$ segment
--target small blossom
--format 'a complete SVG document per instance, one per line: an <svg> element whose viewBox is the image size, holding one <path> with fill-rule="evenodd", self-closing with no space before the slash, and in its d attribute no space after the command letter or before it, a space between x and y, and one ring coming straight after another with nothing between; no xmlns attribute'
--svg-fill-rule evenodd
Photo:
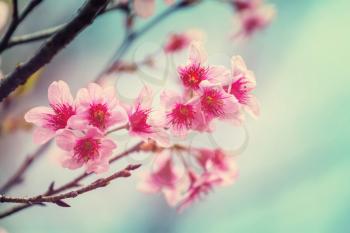
<svg viewBox="0 0 350 233"><path fill-rule="evenodd" d="M213 149L199 148L194 153L196 156L197 160L206 173L210 173L220 178L220 184L225 185L232 184L234 180L238 177L238 169L236 164L234 160L230 154L221 149Z"/></svg>
<svg viewBox="0 0 350 233"><path fill-rule="evenodd" d="M221 66L206 66L207 60L207 54L201 43L197 42L194 42L190 44L188 64L185 66L179 67L178 70L179 76L183 86L185 87L186 91L197 91L199 88L201 82L207 80L213 83L225 83L229 78L229 71L225 67Z"/></svg>
<svg viewBox="0 0 350 233"><path fill-rule="evenodd" d="M135 11L138 16L145 18L149 17L153 15L155 10L155 0L134 0L133 2ZM169 5L173 3L175 1L173 0L164 0L165 3Z"/></svg>
<svg viewBox="0 0 350 233"><path fill-rule="evenodd" d="M131 136L138 136L145 140L152 139L159 143L162 146L167 146L169 143L169 139L167 134L164 128L164 124L160 117L156 115L156 112L152 112L152 108L151 106L153 99L153 93L148 87L144 87L137 98L132 106L124 106L127 110L129 122L129 132Z"/></svg>
<svg viewBox="0 0 350 233"><path fill-rule="evenodd" d="M57 145L63 150L67 152L65 158L62 159L62 166L71 169L76 169L85 166L88 173L92 172L99 173L107 171L109 167L109 158L116 147L115 143L111 140L105 138L103 133L96 128L90 128L86 130L86 134L79 132L66 129L59 134L56 138Z"/></svg>
<svg viewBox="0 0 350 233"><path fill-rule="evenodd" d="M188 101L182 96L177 94L170 91L164 91L161 96L161 100L163 105L165 109L167 126L169 127L174 135L183 137L186 136L188 131L196 124L197 118L197 114L196 105Z"/></svg>
<svg viewBox="0 0 350 233"><path fill-rule="evenodd" d="M231 78L231 83L227 86L225 88L230 94L234 95L240 104L242 106L250 113L254 116L257 117L260 111L259 109L259 105L255 96L250 93L256 88L256 82L255 77L253 72L247 69L246 65L243 60L241 56L234 56L231 60L232 71Z"/></svg>
<svg viewBox="0 0 350 233"><path fill-rule="evenodd" d="M239 114L239 105L237 100L233 95L229 94L220 86L215 85L211 84L207 81L201 82L201 89L199 101L200 101L201 111L205 117L207 122L214 118L218 118L222 120L227 120L236 119Z"/></svg>
<svg viewBox="0 0 350 233"><path fill-rule="evenodd" d="M250 36L257 31L265 28L270 24L276 13L275 9L276 8L272 5L265 4L258 7L257 7L241 12L238 19L239 19L241 26L241 28L238 34L243 36L246 37Z"/></svg>
<svg viewBox="0 0 350 233"><path fill-rule="evenodd" d="M83 88L78 91L77 98L77 114L70 119L68 123L71 128L83 130L89 125L97 128L103 132L112 127L120 126L126 124L127 120L127 116L124 110L120 105L115 95L115 90L112 86L103 88L97 84L93 83L89 83L88 88Z"/></svg>
<svg viewBox="0 0 350 233"><path fill-rule="evenodd" d="M63 129L66 128L68 120L76 113L75 103L74 102L68 86L64 81L55 81L49 86L48 91L48 96L50 107L46 107L42 106L33 108L26 113L24 117L26 121L34 124L39 127L37 127L34 132L34 141L39 144L43 144L55 136L56 132L58 132Z"/></svg>
<svg viewBox="0 0 350 233"><path fill-rule="evenodd" d="M240 13L247 10L253 9L259 6L262 2L262 0L232 0L232 4L237 12Z"/></svg>
<svg viewBox="0 0 350 233"><path fill-rule="evenodd" d="M154 193L161 192L165 195L167 201L170 206L174 206L178 201L180 197L179 185L180 179L180 172L174 166L172 158L169 150L164 150L159 153L155 155L154 170L148 173L143 174L142 181L139 186L139 189L144 192L150 193Z"/></svg>

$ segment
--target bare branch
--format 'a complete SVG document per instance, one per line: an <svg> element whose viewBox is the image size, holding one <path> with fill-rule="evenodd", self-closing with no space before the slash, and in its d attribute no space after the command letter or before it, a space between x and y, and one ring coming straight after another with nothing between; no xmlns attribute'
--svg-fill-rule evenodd
<svg viewBox="0 0 350 233"><path fill-rule="evenodd" d="M64 28L52 36L39 50L31 59L25 63L19 66L10 74L5 78L1 80L0 85L0 102L6 97L20 85L24 84L31 75L43 66L51 61L54 56L68 44L85 28L93 22L99 12L100 12L108 5L108 0L88 0L84 6L79 10L77 16L70 21Z"/></svg>
<svg viewBox="0 0 350 233"><path fill-rule="evenodd" d="M74 179L61 186L57 188L54 188L54 183L51 183L48 189L43 195L54 195L70 189L73 188L80 186L79 182L88 177L93 173L82 173L82 174L78 176ZM139 151L144 143L143 142L139 142L127 150L115 156L109 160L109 164L119 160L120 159L125 157L131 153ZM22 210L26 209L35 205L31 204L27 203L28 204L19 205L0 213L0 219L7 217Z"/></svg>
<svg viewBox="0 0 350 233"><path fill-rule="evenodd" d="M63 24L42 30L36 32L14 37L10 39L7 46L5 50L15 46L17 45L24 44L49 38L59 31L67 25L67 23ZM98 16L101 16L107 13L114 12L112 11L120 10L124 12L128 12L130 10L127 5L121 4L116 4L113 6L111 6L106 9L98 14Z"/></svg>
<svg viewBox="0 0 350 233"><path fill-rule="evenodd" d="M55 195L39 195L34 197L28 198L24 198L12 197L0 195L0 202L25 203L28 204L50 203L54 203L64 207L68 207L70 206L61 200L63 200L76 197L87 192L106 186L113 180L124 177L128 177L131 175L130 171L140 168L141 164L137 164L135 165L129 165L124 169L113 174L105 178L102 178L95 181L88 185L83 187L76 190L61 194Z"/></svg>
<svg viewBox="0 0 350 233"><path fill-rule="evenodd" d="M16 0L14 0L13 3L13 15L11 23L0 43L0 53L5 50L11 37L16 30L18 26L29 14L33 9L40 4L43 0L34 0L30 1L28 5L24 8L24 10L20 16L18 16L18 4Z"/></svg>

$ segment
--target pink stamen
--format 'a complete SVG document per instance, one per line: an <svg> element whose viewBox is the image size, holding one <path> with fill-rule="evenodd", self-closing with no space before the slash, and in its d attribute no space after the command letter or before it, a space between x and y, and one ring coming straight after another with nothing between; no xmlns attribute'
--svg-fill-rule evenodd
<svg viewBox="0 0 350 233"><path fill-rule="evenodd" d="M183 68L182 68L179 70L180 78L185 87L190 88L194 90L198 89L199 87L200 82L207 79L207 77L208 69L207 69L203 67L199 64L192 64L188 66Z"/></svg>
<svg viewBox="0 0 350 233"><path fill-rule="evenodd" d="M152 129L150 125L147 122L149 115L150 111L149 109L145 110L141 109L138 107L136 111L130 116L129 117L130 126L132 130L133 131L137 132L152 133Z"/></svg>
<svg viewBox="0 0 350 233"><path fill-rule="evenodd" d="M64 105L51 105L52 108L55 114L49 115L48 116L48 127L53 129L54 130L62 129L66 127L68 119L73 115L76 113L74 108L72 106L63 104Z"/></svg>
<svg viewBox="0 0 350 233"><path fill-rule="evenodd" d="M185 128L189 129L190 128L195 117L195 113L192 105L186 104L176 104L176 105L173 109L168 115L170 118L170 123L177 128Z"/></svg>
<svg viewBox="0 0 350 233"><path fill-rule="evenodd" d="M208 89L205 89L203 94L201 97L201 106L203 111L217 117L223 115L224 113L223 107L224 103L223 101L224 97L222 95L219 91L215 89L211 89L207 88Z"/></svg>
<svg viewBox="0 0 350 233"><path fill-rule="evenodd" d="M89 160L97 158L99 154L100 142L100 141L101 140L92 138L88 137L90 138L83 138L77 141L77 142L74 148L74 156L76 156L77 160L86 162Z"/></svg>
<svg viewBox="0 0 350 233"><path fill-rule="evenodd" d="M103 104L99 103L100 104L92 104L90 105L89 114L89 120L90 124L100 129L105 129L106 127L106 122L110 116L110 114L106 105L107 104Z"/></svg>

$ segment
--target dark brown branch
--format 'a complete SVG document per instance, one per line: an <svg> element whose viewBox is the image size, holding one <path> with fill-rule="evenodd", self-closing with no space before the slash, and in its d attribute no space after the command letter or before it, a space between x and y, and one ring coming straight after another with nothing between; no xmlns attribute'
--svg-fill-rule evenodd
<svg viewBox="0 0 350 233"><path fill-rule="evenodd" d="M10 39L7 46L5 50L15 46L18 45L41 40L46 39L50 37L59 31L67 25L66 23L62 24L54 27L42 30L32 33L19 36L16 36ZM116 4L116 5L108 7L108 8L98 14L98 16L101 16L105 14L116 10L120 10L124 12L128 12L130 10L127 5L121 4Z"/></svg>
<svg viewBox="0 0 350 233"><path fill-rule="evenodd" d="M39 69L46 64L50 62L55 55L75 38L81 31L93 22L99 12L100 12L108 5L108 0L88 0L84 6L79 10L77 16L70 21L63 29L59 31L50 38L29 61L23 64L18 66L15 70L0 82L0 102L20 85L23 85L31 75Z"/></svg>
<svg viewBox="0 0 350 233"><path fill-rule="evenodd" d="M78 176L74 179L61 186L57 188L53 188L54 184L53 182L48 189L44 194L45 195L54 195L70 189L73 188L80 186L79 182L88 177L93 173L82 173L82 174ZM125 157L131 153L139 151L144 143L140 142L135 145L127 150L126 150L118 155L115 156L109 160L110 164L120 159ZM7 217L22 210L26 209L35 205L31 204L22 204L24 205L19 205L12 208L1 213L0 214L0 219Z"/></svg>
<svg viewBox="0 0 350 233"><path fill-rule="evenodd" d="M11 37L16 30L19 25L29 14L36 6L40 4L43 0L33 0L29 2L29 3L24 9L23 13L19 16L18 15L18 5L17 1L14 0L13 3L13 15L12 20L7 30L0 43L0 53L5 50Z"/></svg>
<svg viewBox="0 0 350 233"><path fill-rule="evenodd" d="M4 194L8 192L10 189L19 184L23 181L23 177L25 173L35 160L39 158L48 148L50 144L50 142L48 142L39 147L34 153L26 157L25 161L22 164L16 172L0 189L0 194Z"/></svg>
<svg viewBox="0 0 350 233"><path fill-rule="evenodd" d="M73 191L67 192L62 194L52 195L39 195L34 197L28 198L24 198L12 197L0 195L0 202L25 203L28 204L51 203L54 203L66 207L70 206L61 200L63 200L76 197L87 192L106 186L113 180L124 177L128 177L131 175L130 171L140 168L141 164L137 164L135 165L129 165L124 169L113 174L105 178L102 178L95 181L88 185Z"/></svg>

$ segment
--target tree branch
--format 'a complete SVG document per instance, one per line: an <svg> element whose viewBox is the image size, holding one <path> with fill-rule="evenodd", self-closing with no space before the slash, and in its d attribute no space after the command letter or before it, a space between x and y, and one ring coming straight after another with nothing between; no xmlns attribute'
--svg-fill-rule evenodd
<svg viewBox="0 0 350 233"><path fill-rule="evenodd" d="M12 197L0 195L0 202L24 203L29 204L53 203L64 207L68 207L70 206L61 200L63 200L76 197L87 192L103 187L107 186L111 181L119 178L132 176L131 175L130 171L140 168L141 164L137 164L135 165L129 165L124 169L113 174L105 178L102 178L95 181L88 185L73 191L67 192L62 194L54 195L39 195L34 197L28 198L24 198Z"/></svg>
<svg viewBox="0 0 350 233"><path fill-rule="evenodd" d="M4 50L11 48L17 45L24 44L31 42L37 41L49 38L50 37L59 31L67 25L67 23L63 23L63 24L42 30L36 32L14 37L9 41L7 46ZM120 10L124 12L128 12L130 10L127 5L123 4L116 4L113 6L111 6L106 9L98 14L98 16L101 16L107 13L109 13L116 10Z"/></svg>
<svg viewBox="0 0 350 233"><path fill-rule="evenodd" d="M73 188L80 186L79 182L84 179L88 177L94 173L82 173L82 174L78 176L74 179L57 188L54 188L54 183L51 183L51 184L48 189L43 195L54 195L70 189ZM139 151L144 143L143 142L139 142L127 150L115 156L109 160L109 163L112 163L120 159L125 157L131 153ZM28 204L19 205L9 209L1 213L0 214L0 219L7 217L22 210L26 209L33 206L35 205L33 204L26 203Z"/></svg>
<svg viewBox="0 0 350 233"><path fill-rule="evenodd" d="M31 75L43 66L51 61L54 56L62 49L68 44L86 27L93 22L99 12L104 9L107 5L109 0L88 0L84 6L80 9L76 17L74 18L66 25L59 31L50 38L39 50L31 59L22 65L20 65L10 74L6 78L1 80L0 85L0 102L6 97L20 85L24 84Z"/></svg>
<svg viewBox="0 0 350 233"><path fill-rule="evenodd" d="M39 158L48 148L50 144L50 142L47 142L39 147L34 153L28 156L16 172L0 189L0 194L4 194L8 192L10 189L19 184L23 181L23 177L25 173L35 160Z"/></svg>
<svg viewBox="0 0 350 233"><path fill-rule="evenodd" d="M0 53L5 50L11 37L17 28L19 24L23 21L36 6L40 4L43 0L32 0L24 9L23 13L19 16L18 15L18 2L15 0L13 2L13 13L12 20L7 31L6 32L0 43Z"/></svg>

